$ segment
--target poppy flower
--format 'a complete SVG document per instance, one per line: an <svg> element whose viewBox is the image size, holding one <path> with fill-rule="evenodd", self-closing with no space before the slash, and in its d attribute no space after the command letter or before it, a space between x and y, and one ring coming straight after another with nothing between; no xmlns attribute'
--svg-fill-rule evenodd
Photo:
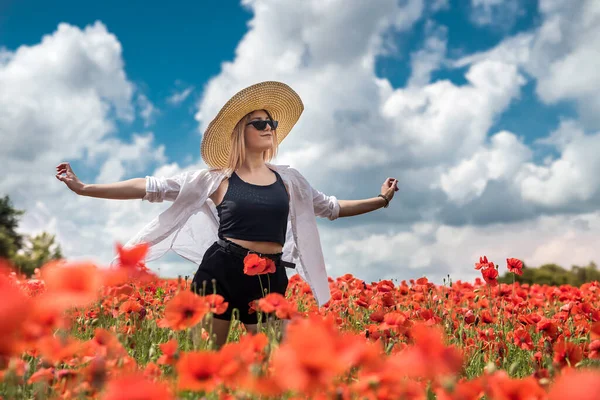
<svg viewBox="0 0 600 400"><path fill-rule="evenodd" d="M265 297L258 300L258 309L265 313L271 313L275 312L277 317L281 319L288 319L292 317L293 311L291 304L287 301L285 297L279 293L269 293Z"/></svg>
<svg viewBox="0 0 600 400"><path fill-rule="evenodd" d="M563 339L555 343L553 347L554 355L553 359L554 363L561 367L568 366L573 367L583 359L583 354L581 348L577 344L572 342L568 342Z"/></svg>
<svg viewBox="0 0 600 400"><path fill-rule="evenodd" d="M209 294L204 297L208 304L211 312L218 315L223 314L227 310L229 303L224 301L223 296L216 294Z"/></svg>
<svg viewBox="0 0 600 400"><path fill-rule="evenodd" d="M478 270L484 268L494 267L494 266L493 262L489 262L486 255L482 257L481 256L479 262L475 264L475 269Z"/></svg>
<svg viewBox="0 0 600 400"><path fill-rule="evenodd" d="M145 377L141 373L124 376L117 376L108 382L105 392L101 398L103 400L171 400L175 398L166 384L158 382L153 382Z"/></svg>
<svg viewBox="0 0 600 400"><path fill-rule="evenodd" d="M119 265L123 267L134 268L143 263L149 248L149 245L146 243L141 243L130 248L126 248L118 242L116 245L116 249L119 256Z"/></svg>
<svg viewBox="0 0 600 400"><path fill-rule="evenodd" d="M59 261L48 263L42 267L41 274L46 286L46 293L51 294L57 307L68 308L86 306L97 299L99 295L99 290L103 283L102 274L96 265L90 262L76 262L70 263Z"/></svg>
<svg viewBox="0 0 600 400"><path fill-rule="evenodd" d="M584 370L576 370L570 369L557 377L552 385L548 394L548 400L555 400L572 399L583 400L596 400L600 398L600 372L592 369Z"/></svg>
<svg viewBox="0 0 600 400"><path fill-rule="evenodd" d="M167 342L160 344L159 347L163 354L159 358L156 362L160 365L174 365L178 359L178 343L176 339L172 339Z"/></svg>
<svg viewBox="0 0 600 400"><path fill-rule="evenodd" d="M220 358L220 354L213 352L198 351L194 352L182 353L180 360L176 363L176 368L178 376L178 390L211 391L219 385L221 380L218 373L221 365Z"/></svg>
<svg viewBox="0 0 600 400"><path fill-rule="evenodd" d="M486 283L491 286L497 286L498 284L498 272L495 267L490 267L481 270L482 274L483 277Z"/></svg>
<svg viewBox="0 0 600 400"><path fill-rule="evenodd" d="M276 267L272 259L260 257L258 254L253 253L249 253L244 259L244 273L251 276L264 274L269 273L273 273L276 271Z"/></svg>
<svg viewBox="0 0 600 400"><path fill-rule="evenodd" d="M31 311L31 306L32 300L22 293L19 288L11 284L8 277L3 276L0 272L0 339L0 357L13 355L19 351L20 338L25 323Z"/></svg>
<svg viewBox="0 0 600 400"><path fill-rule="evenodd" d="M523 273L523 263L521 260L514 258L507 258L507 269L511 272L516 274L517 275L522 275Z"/></svg>
<svg viewBox="0 0 600 400"><path fill-rule="evenodd" d="M168 327L174 330L183 330L197 325L209 311L210 307L206 299L188 290L184 290L175 295L166 305L164 313L164 318L161 322L160 327Z"/></svg>

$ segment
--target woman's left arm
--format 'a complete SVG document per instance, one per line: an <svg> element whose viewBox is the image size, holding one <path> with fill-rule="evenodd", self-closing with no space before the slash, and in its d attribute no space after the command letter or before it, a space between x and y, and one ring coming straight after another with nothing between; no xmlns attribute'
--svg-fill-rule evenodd
<svg viewBox="0 0 600 400"><path fill-rule="evenodd" d="M371 198L358 200L338 200L340 208L339 211L339 217L346 217L359 215L373 211L383 207L386 207L393 198L395 191L399 190L397 186L397 179L392 178L388 178L383 184L381 188L381 195L386 198L383 198L379 196Z"/></svg>

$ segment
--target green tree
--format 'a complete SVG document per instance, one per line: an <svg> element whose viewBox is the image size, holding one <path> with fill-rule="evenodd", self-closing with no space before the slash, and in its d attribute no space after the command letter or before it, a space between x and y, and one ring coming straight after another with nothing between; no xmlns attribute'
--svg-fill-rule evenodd
<svg viewBox="0 0 600 400"><path fill-rule="evenodd" d="M12 260L17 270L30 277L34 272L36 268L39 268L48 262L52 260L62 259L63 258L60 246L56 243L55 236L45 232L44 232L35 236L26 236L26 240L24 245Z"/></svg>
<svg viewBox="0 0 600 400"><path fill-rule="evenodd" d="M0 199L0 258L12 259L18 250L22 247L23 241L23 236L17 232L19 220L24 211L15 209L12 205L9 196L6 196Z"/></svg>
<svg viewBox="0 0 600 400"><path fill-rule="evenodd" d="M35 269L40 267L49 261L62 258L62 253L59 245L56 241L55 236L45 232L34 236L18 234L17 230L19 223L20 217L24 214L24 210L19 210L14 208L8 195L0 199L0 258L7 259L13 263L17 270L29 277L33 273Z"/></svg>

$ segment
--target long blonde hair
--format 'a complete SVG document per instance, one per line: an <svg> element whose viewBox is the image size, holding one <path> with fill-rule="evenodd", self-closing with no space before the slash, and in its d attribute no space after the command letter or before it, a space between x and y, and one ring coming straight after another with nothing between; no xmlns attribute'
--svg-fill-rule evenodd
<svg viewBox="0 0 600 400"><path fill-rule="evenodd" d="M224 170L227 176L229 176L243 164L245 159L245 143L244 132L246 125L250 120L252 113L259 110L254 111L249 113L238 122L231 134L231 148L227 167ZM267 162L271 161L277 155L278 147L277 131L276 129L272 131L273 133L273 142L271 148L263 152L263 160ZM269 119L272 120L271 114L266 110L261 110L266 112Z"/></svg>

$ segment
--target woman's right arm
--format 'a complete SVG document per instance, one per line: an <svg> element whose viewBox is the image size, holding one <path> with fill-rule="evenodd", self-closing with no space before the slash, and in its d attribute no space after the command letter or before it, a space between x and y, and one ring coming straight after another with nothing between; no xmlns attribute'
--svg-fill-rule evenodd
<svg viewBox="0 0 600 400"><path fill-rule="evenodd" d="M67 187L75 193L84 196L108 199L143 199L146 195L146 178L135 178L115 183L101 184L85 184L79 180L68 162L63 162L56 167L57 171L56 178L65 183Z"/></svg>
<svg viewBox="0 0 600 400"><path fill-rule="evenodd" d="M134 178L132 179L114 183L102 184L84 184L78 194L83 196L110 199L120 199L124 200L129 199L142 199L146 194L146 178Z"/></svg>

